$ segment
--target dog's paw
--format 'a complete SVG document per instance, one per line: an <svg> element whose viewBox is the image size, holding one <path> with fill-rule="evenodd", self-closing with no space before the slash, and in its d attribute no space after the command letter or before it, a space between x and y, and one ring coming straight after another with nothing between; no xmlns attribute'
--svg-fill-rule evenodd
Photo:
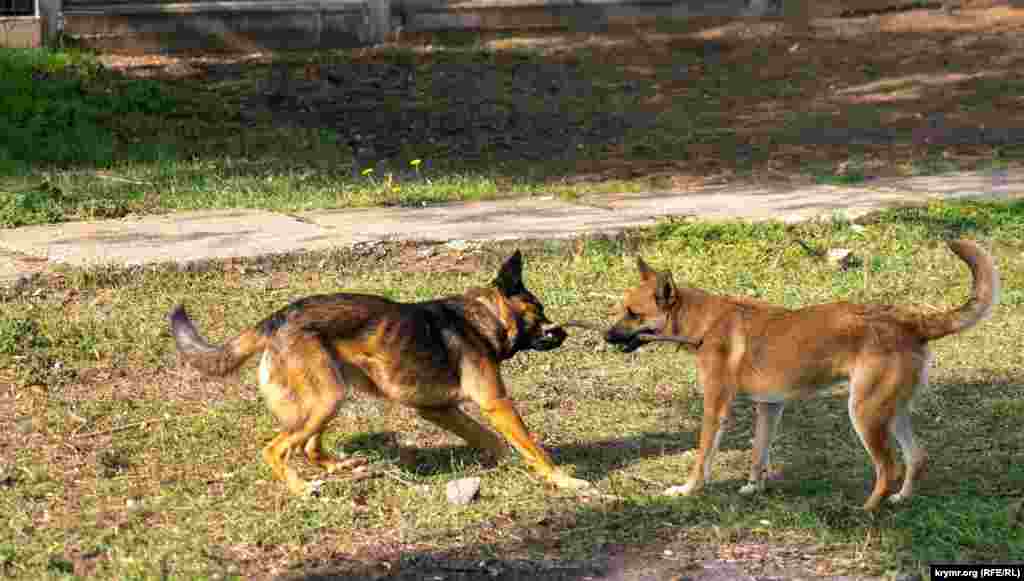
<svg viewBox="0 0 1024 581"><path fill-rule="evenodd" d="M762 480L761 482L749 482L743 486L739 490L739 494L744 495L752 495L762 493L765 489L765 484Z"/></svg>
<svg viewBox="0 0 1024 581"><path fill-rule="evenodd" d="M693 494L697 491L698 487L693 483L689 482L681 486L673 486L667 489L663 493L664 496L689 496Z"/></svg>
<svg viewBox="0 0 1024 581"><path fill-rule="evenodd" d="M356 471L362 468L365 468L368 463L368 459L360 456L354 456L350 457L342 457L333 459L330 461L322 463L329 475L340 471Z"/></svg>
<svg viewBox="0 0 1024 581"><path fill-rule="evenodd" d="M560 471L551 474L548 478L550 483L559 488L573 490L582 490L590 488L592 486L590 482L584 480L571 477Z"/></svg>
<svg viewBox="0 0 1024 581"><path fill-rule="evenodd" d="M889 496L887 500L889 504L898 504L904 501L905 497L898 493L896 493Z"/></svg>

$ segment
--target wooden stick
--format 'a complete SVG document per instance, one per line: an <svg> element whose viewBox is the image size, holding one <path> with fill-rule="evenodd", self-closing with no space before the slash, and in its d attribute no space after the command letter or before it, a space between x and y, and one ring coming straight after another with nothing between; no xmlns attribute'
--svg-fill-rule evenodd
<svg viewBox="0 0 1024 581"><path fill-rule="evenodd" d="M700 346L702 341L685 336L669 335L660 335L649 333L641 333L635 336L642 341L655 342L669 342L679 344L695 346ZM570 320L563 324L563 327L576 327L600 332L604 330L602 326L592 323L575 320Z"/></svg>
<svg viewBox="0 0 1024 581"><path fill-rule="evenodd" d="M600 331L603 329L599 325L582 321L574 320L569 320L561 326L566 327L575 327L582 328L595 331Z"/></svg>
<svg viewBox="0 0 1024 581"><path fill-rule="evenodd" d="M669 342L679 344L695 346L699 347L703 342L686 336L679 336L675 335L665 336L646 333L641 333L636 335L637 338L644 341L653 342Z"/></svg>

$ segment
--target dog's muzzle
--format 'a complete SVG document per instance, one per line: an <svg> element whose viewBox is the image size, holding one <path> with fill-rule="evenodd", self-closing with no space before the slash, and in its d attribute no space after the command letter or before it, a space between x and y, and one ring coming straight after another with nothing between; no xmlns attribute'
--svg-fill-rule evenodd
<svg viewBox="0 0 1024 581"><path fill-rule="evenodd" d="M544 330L542 334L533 341L529 348L538 351L545 351L555 349L561 346L567 338L567 332L560 326L552 326Z"/></svg>

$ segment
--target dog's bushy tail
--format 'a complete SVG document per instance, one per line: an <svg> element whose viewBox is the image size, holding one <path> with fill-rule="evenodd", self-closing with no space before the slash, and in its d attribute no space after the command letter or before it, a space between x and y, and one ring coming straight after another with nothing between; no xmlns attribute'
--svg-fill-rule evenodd
<svg viewBox="0 0 1024 581"><path fill-rule="evenodd" d="M187 363L205 375L220 377L227 375L238 369L249 357L265 349L267 342L267 337L259 326L246 329L222 346L216 346L209 343L201 336L188 316L183 305L177 305L169 315L170 328L179 352Z"/></svg>
<svg viewBox="0 0 1024 581"><path fill-rule="evenodd" d="M989 315L993 306L999 302L1000 278L991 256L975 242L966 240L955 240L948 243L950 249L968 265L973 277L972 293L966 303L954 310L937 315L923 316L917 321L918 332L927 340L936 339L968 329L984 319Z"/></svg>

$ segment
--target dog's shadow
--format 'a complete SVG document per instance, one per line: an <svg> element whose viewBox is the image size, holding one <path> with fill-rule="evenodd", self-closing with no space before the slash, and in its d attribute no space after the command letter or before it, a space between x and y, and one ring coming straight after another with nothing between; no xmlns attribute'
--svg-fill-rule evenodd
<svg viewBox="0 0 1024 581"><path fill-rule="evenodd" d="M570 463L578 466L577 476L588 478L599 478L647 458L681 453L696 447L696 434L691 432L648 432L626 437L545 447L551 454L556 464ZM362 455L398 465L402 470L422 476L432 476L456 471L465 466L477 464L489 465L493 464L484 452L467 445L457 445L422 447L401 445L395 431L361 433L347 438L343 445L346 452Z"/></svg>

